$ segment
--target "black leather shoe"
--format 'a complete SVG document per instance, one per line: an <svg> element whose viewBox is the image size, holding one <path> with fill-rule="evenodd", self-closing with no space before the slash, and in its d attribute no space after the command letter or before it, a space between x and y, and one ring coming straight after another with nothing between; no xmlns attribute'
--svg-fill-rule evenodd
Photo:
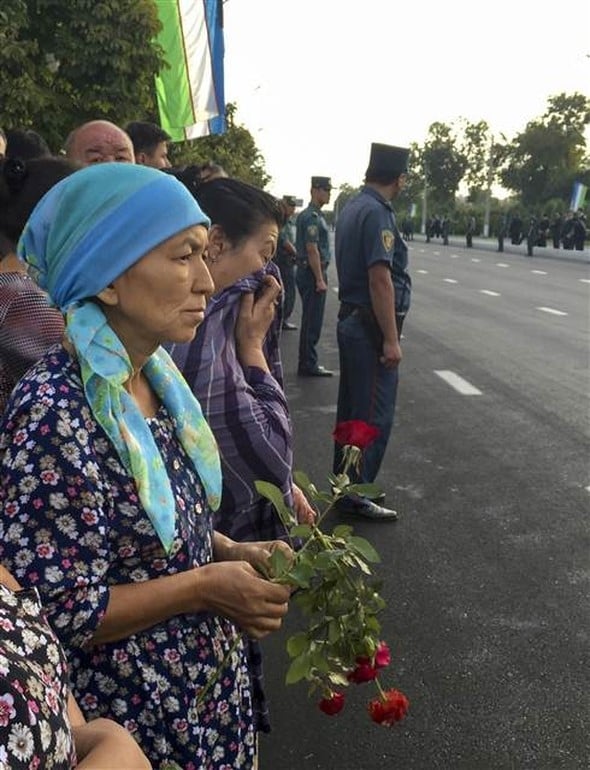
<svg viewBox="0 0 590 770"><path fill-rule="evenodd" d="M298 329L297 325L294 324L287 321L282 322L282 329L285 330L296 330Z"/></svg>
<svg viewBox="0 0 590 770"><path fill-rule="evenodd" d="M305 377L332 377L334 373L330 370L327 369L320 365L313 369L309 370L303 369L298 369L298 376Z"/></svg>
<svg viewBox="0 0 590 770"><path fill-rule="evenodd" d="M394 521L398 519L398 514L395 510L386 508L366 498L356 498L344 497L336 503L336 509L341 513L349 514L355 516L360 516L371 520L390 521Z"/></svg>

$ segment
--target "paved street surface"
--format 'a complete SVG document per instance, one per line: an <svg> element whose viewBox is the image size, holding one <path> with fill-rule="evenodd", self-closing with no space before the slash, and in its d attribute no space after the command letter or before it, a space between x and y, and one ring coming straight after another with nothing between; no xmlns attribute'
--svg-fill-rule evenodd
<svg viewBox="0 0 590 770"><path fill-rule="evenodd" d="M430 242L417 235L409 253L414 286L413 307L405 325L396 425L379 481L401 516L397 523L348 522L377 546L383 560L378 569L388 606L383 617L383 637L392 647L393 659L385 685L401 688L412 701L408 718L391 730L370 723L364 704L376 694L371 684L349 688L347 708L337 717L323 716L302 685L285 687L285 638L298 628L296 612L291 613L284 631L265 641L267 685L271 703L272 733L261 738L261 770L378 770L393 768L418 770L572 770L590 767L589 594L590 431L589 392L590 269L587 263L540 257ZM304 470L322 487L331 466L331 443L338 379L298 379L295 374L298 331L282 335L286 381L295 427L296 467ZM336 277L333 271L321 349L321 364L338 369L335 327L337 308Z"/></svg>

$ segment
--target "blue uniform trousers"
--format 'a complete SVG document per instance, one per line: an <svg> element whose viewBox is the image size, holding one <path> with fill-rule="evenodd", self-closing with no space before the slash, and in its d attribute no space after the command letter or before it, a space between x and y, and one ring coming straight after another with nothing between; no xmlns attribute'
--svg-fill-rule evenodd
<svg viewBox="0 0 590 770"><path fill-rule="evenodd" d="M291 258L287 256L276 256L275 260L280 272L283 285L283 321L287 321L290 317L293 311L296 297L295 274L295 266Z"/></svg>
<svg viewBox="0 0 590 770"><path fill-rule="evenodd" d="M337 338L339 351L340 373L337 409L337 423L352 420L362 420L379 428L379 436L364 452L359 477L351 473L351 481L358 483L370 483L375 481L385 453L393 425L398 383L398 367L388 369L380 363L381 349L361 318L354 313L338 321ZM341 470L342 457L340 445L335 444L333 469L336 474Z"/></svg>
<svg viewBox="0 0 590 770"><path fill-rule="evenodd" d="M296 283L301 299L302 307L301 324L299 342L299 350L298 367L299 371L312 371L318 367L318 357L316 347L319 341L322 329L326 299L326 292L317 292L315 278L312 271L308 266L298 265L296 272ZM322 265L323 280L327 282L326 267Z"/></svg>

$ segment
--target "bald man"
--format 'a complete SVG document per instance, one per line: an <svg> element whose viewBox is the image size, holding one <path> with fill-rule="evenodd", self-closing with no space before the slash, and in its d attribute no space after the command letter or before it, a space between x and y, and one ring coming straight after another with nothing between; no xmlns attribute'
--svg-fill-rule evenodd
<svg viewBox="0 0 590 770"><path fill-rule="evenodd" d="M85 123L73 130L67 138L64 147L66 156L70 159L86 166L98 163L111 162L118 162L135 163L133 144L127 133L113 123L103 120L96 120Z"/></svg>

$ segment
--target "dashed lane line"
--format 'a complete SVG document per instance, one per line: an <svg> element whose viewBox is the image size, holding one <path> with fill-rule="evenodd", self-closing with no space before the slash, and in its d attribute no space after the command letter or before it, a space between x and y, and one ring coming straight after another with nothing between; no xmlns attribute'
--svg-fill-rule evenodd
<svg viewBox="0 0 590 770"><path fill-rule="evenodd" d="M547 272L545 271L534 269L530 271L532 274L541 275L547 275Z"/></svg>
<svg viewBox="0 0 590 770"><path fill-rule="evenodd" d="M462 395L482 395L482 392L466 380L454 372L449 370L434 370L434 373L438 376L455 390Z"/></svg>
<svg viewBox="0 0 590 770"><path fill-rule="evenodd" d="M457 280L449 278L444 278L443 281L449 283L453 284L457 284L458 282Z"/></svg>
<svg viewBox="0 0 590 770"><path fill-rule="evenodd" d="M481 262L481 259L477 258L471 258L471 260L472 262L477 263Z"/></svg>
<svg viewBox="0 0 590 770"><path fill-rule="evenodd" d="M501 296L501 294L491 290L483 289L478 291L481 291L479 292L488 296L492 296L497 297Z"/></svg>
<svg viewBox="0 0 590 770"><path fill-rule="evenodd" d="M580 282L585 283L590 283L590 279L578 279Z"/></svg>
<svg viewBox="0 0 590 770"><path fill-rule="evenodd" d="M566 312L558 310L553 308L541 306L535 308L540 311L559 316L565 316L569 315Z"/></svg>
<svg viewBox="0 0 590 770"><path fill-rule="evenodd" d="M504 268L507 268L511 266L507 263L499 262L495 264L497 265L496 266Z"/></svg>
<svg viewBox="0 0 590 770"><path fill-rule="evenodd" d="M416 272L420 274L428 274L428 270L423 269L419 269L414 272Z"/></svg>

